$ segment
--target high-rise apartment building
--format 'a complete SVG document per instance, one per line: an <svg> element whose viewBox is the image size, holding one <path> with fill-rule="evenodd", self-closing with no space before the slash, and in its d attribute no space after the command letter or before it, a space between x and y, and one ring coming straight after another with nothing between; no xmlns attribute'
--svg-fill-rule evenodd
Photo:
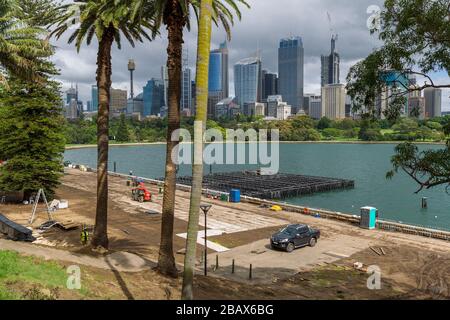
<svg viewBox="0 0 450 320"><path fill-rule="evenodd" d="M303 106L304 82L304 51L302 39L301 37L292 37L280 40L280 43L278 51L278 63L279 85L278 92L289 105L291 105L294 111L295 112Z"/></svg>

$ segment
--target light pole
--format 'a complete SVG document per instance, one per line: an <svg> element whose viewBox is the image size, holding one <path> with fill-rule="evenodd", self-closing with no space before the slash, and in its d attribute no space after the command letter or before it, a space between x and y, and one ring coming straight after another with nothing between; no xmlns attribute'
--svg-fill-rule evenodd
<svg viewBox="0 0 450 320"><path fill-rule="evenodd" d="M205 223L204 224L204 247L204 275L207 276L207 214L210 209L211 209L212 205L210 204L201 204L200 207L204 214Z"/></svg>

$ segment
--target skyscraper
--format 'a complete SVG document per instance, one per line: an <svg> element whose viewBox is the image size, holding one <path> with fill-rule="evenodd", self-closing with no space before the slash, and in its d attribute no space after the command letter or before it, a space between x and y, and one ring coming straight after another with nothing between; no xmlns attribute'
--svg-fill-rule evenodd
<svg viewBox="0 0 450 320"><path fill-rule="evenodd" d="M156 115L161 114L161 109L164 104L164 93L165 87L163 81L158 79L152 78L154 79L149 80L146 85L143 89L143 115L144 117L152 115Z"/></svg>
<svg viewBox="0 0 450 320"><path fill-rule="evenodd" d="M78 86L77 86L74 88L72 84L71 86L66 92L66 102L67 104L70 103L73 98L76 101L78 101Z"/></svg>
<svg viewBox="0 0 450 320"><path fill-rule="evenodd" d="M195 80L192 80L191 82L191 86L192 106L192 110L191 114L194 115L195 115L196 109L196 85Z"/></svg>
<svg viewBox="0 0 450 320"><path fill-rule="evenodd" d="M237 104L243 107L245 103L252 103L261 101L262 87L261 70L261 59L258 57L250 57L252 58L247 58L240 61L235 64L234 69L235 93Z"/></svg>
<svg viewBox="0 0 450 320"><path fill-rule="evenodd" d="M425 88L424 90L425 106L425 117L428 118L438 117L441 116L442 102L442 90L438 88L434 88L430 87L431 88Z"/></svg>
<svg viewBox="0 0 450 320"><path fill-rule="evenodd" d="M161 69L161 78L163 83L164 89L164 107L168 107L168 71L167 66L162 66Z"/></svg>
<svg viewBox="0 0 450 320"><path fill-rule="evenodd" d="M91 104L92 110L93 112L98 111L98 89L97 85L92 85L91 90Z"/></svg>
<svg viewBox="0 0 450 320"><path fill-rule="evenodd" d="M227 43L223 42L218 49L212 50L210 53L209 76L208 81L209 90L208 97L208 115L214 117L216 113L214 109L215 109L216 104L229 96L229 73L228 52Z"/></svg>
<svg viewBox="0 0 450 320"><path fill-rule="evenodd" d="M180 111L183 111L184 114L189 114L192 110L192 89L191 70L189 67L189 59L188 52L187 48L183 48L182 62L181 85L181 92Z"/></svg>
<svg viewBox="0 0 450 320"><path fill-rule="evenodd" d="M336 84L340 83L340 57L336 50L336 42L338 38L338 35L333 35L331 39L331 54L326 56L324 55L321 56L321 88L328 84Z"/></svg>
<svg viewBox="0 0 450 320"><path fill-rule="evenodd" d="M182 80L181 93L181 101L180 106L181 110L189 109L191 112L193 108L192 103L192 90L191 69L187 67L184 67L182 71L182 75L181 80Z"/></svg>
<svg viewBox="0 0 450 320"><path fill-rule="evenodd" d="M79 117L80 113L79 106L77 102L73 97L65 106L65 115L66 119L72 119L70 120L76 119Z"/></svg>
<svg viewBox="0 0 450 320"><path fill-rule="evenodd" d="M304 51L302 39L301 37L293 37L280 40L280 45L278 51L279 85L279 94L282 95L283 100L293 107L294 112L303 107L304 79Z"/></svg>
<svg viewBox="0 0 450 320"><path fill-rule="evenodd" d="M278 76L276 73L272 73L266 70L262 70L262 101L266 102L268 97L273 95L277 95L278 93Z"/></svg>

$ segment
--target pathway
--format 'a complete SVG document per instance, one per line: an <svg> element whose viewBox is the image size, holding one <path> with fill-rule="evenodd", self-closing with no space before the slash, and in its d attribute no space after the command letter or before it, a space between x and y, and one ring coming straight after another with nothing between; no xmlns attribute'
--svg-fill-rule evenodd
<svg viewBox="0 0 450 320"><path fill-rule="evenodd" d="M151 262L131 253L125 252L117 252L104 256L96 257L75 253L68 251L47 247L38 246L30 243L21 242L17 242L5 239L0 239L0 250L6 250L15 251L23 254L36 256L44 258L46 260L54 260L61 261L104 269L111 270L115 270L123 272L138 272L146 270L154 266Z"/></svg>

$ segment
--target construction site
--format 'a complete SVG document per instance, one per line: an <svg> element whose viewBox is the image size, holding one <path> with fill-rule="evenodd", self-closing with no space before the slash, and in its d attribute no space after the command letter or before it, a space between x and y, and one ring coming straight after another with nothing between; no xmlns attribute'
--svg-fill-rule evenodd
<svg viewBox="0 0 450 320"><path fill-rule="evenodd" d="M272 211L270 206L247 202L234 203L212 196L204 196L203 202L210 205L206 229L202 212L199 225L195 295L199 299L447 299L450 295L450 242L420 235L374 229L370 230L361 228L355 223L290 210ZM178 299L180 295L181 279L168 279L157 274L152 268L156 265L160 240L162 198L161 187L156 184L145 183L145 188L151 195L151 199L137 199L134 195L143 185L133 187L127 177L110 176L108 231L110 251L106 253L92 252L81 236L92 232L95 217L96 173L67 168L55 198L66 201L68 207L52 211L50 216L42 203L32 215L34 204L0 204L0 212L4 217L28 230L32 238L27 241L11 241L5 233L0 240L0 250L12 250L41 259L56 261L63 266L79 264L86 275L90 290L87 299ZM289 253L270 249L269 236L290 223L302 223L321 230L321 239L314 248L308 247ZM182 188L177 191L174 230L174 249L178 270L182 270L186 237L190 193ZM381 288L373 291L367 286L368 272L373 265L379 267L381 278ZM80 299L74 292L62 290L59 298ZM207 232L207 276L204 276L205 228ZM54 226L46 225L50 219L57 222Z"/></svg>

